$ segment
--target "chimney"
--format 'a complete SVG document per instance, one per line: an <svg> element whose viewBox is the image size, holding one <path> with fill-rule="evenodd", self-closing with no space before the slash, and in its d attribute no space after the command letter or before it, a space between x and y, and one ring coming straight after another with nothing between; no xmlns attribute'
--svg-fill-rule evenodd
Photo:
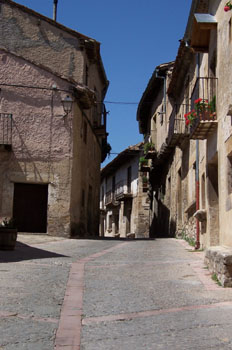
<svg viewBox="0 0 232 350"><path fill-rule="evenodd" d="M56 21L57 17L57 8L58 0L54 0L53 9L53 20Z"/></svg>

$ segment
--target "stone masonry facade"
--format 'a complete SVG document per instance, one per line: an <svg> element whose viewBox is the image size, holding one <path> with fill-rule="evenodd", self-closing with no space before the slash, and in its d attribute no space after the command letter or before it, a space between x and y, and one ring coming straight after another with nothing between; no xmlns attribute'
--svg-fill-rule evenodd
<svg viewBox="0 0 232 350"><path fill-rule="evenodd" d="M153 144L155 151L149 165L149 178L151 187L150 204L151 230L154 236L158 235L183 237L197 248L202 248L206 250L206 262L211 272L216 274L223 286L231 286L232 272L232 238L231 231L232 209L232 183L231 179L232 169L232 157L231 90L232 72L230 59L232 47L231 35L231 11L225 12L224 7L227 1L211 1L193 0L185 32L181 41L175 61L161 64L156 67L141 98L138 108L137 115L140 131L144 136L144 144Z"/></svg>

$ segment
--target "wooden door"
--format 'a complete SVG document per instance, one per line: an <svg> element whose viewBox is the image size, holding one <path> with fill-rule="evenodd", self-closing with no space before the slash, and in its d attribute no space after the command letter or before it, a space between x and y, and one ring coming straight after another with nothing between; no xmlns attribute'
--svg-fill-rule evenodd
<svg viewBox="0 0 232 350"><path fill-rule="evenodd" d="M13 216L16 222L17 227L19 232L45 233L47 232L47 212L48 190L48 185L29 184L21 183L15 183L14 186Z"/></svg>

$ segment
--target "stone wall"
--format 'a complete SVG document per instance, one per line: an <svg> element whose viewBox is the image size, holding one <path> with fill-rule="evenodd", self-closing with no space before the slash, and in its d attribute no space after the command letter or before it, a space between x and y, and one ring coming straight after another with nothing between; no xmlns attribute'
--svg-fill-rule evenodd
<svg viewBox="0 0 232 350"><path fill-rule="evenodd" d="M205 255L205 262L209 269L209 270L212 274L216 274L217 277L219 281L222 285L224 287L232 287L232 249L229 247L218 246L214 246L207 249Z"/></svg>

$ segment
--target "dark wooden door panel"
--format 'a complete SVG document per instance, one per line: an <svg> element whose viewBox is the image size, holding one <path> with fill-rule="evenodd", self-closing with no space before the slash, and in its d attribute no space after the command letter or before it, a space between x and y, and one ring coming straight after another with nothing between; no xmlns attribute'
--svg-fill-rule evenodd
<svg viewBox="0 0 232 350"><path fill-rule="evenodd" d="M14 188L14 194L13 213L16 223L19 232L24 232L47 233L47 211L48 189L48 185L27 184L21 183L15 183Z"/></svg>

